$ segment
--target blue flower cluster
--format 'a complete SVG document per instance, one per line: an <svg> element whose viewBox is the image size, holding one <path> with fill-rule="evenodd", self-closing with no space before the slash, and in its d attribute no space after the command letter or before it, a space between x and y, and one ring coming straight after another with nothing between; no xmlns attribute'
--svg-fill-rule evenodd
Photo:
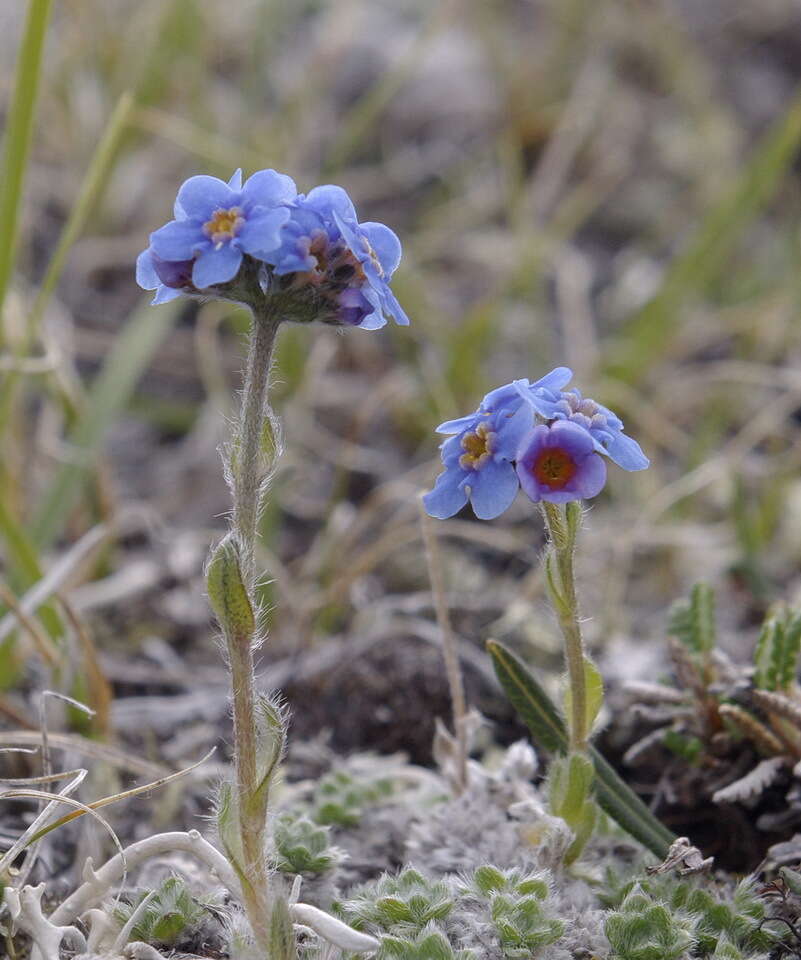
<svg viewBox="0 0 801 960"><path fill-rule="evenodd" d="M234 287L245 266L258 276L260 294L281 297L286 319L320 319L329 323L375 329L384 326L389 316L403 326L410 322L388 285L401 258L401 244L393 231L381 223L359 223L352 201L341 187L329 185L315 188L307 195L299 194L292 179L273 170L258 171L243 183L239 169L227 183L212 176L193 176L180 187L174 209L174 219L150 235L150 245L137 259L137 281L143 288L157 291L153 303L164 303L184 293L225 292L226 285ZM233 300L242 292L231 289Z"/></svg>
<svg viewBox="0 0 801 960"><path fill-rule="evenodd" d="M573 390L565 390L573 371L561 366L534 383L520 379L488 393L474 414L441 424L436 432L452 435L440 445L444 468L433 490L423 498L428 514L442 519L455 515L469 500L477 517L491 520L506 511L521 487L531 500L558 503L593 497L599 493L606 482L606 457L628 471L645 469L650 463L635 440L623 434L623 424L613 412Z"/></svg>

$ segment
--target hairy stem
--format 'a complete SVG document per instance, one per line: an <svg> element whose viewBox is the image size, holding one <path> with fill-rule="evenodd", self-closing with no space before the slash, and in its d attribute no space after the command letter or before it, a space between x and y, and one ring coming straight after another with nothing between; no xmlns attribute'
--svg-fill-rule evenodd
<svg viewBox="0 0 801 960"><path fill-rule="evenodd" d="M248 589L252 590L255 584L255 548L259 515L261 510L263 485L272 463L265 471L263 448L264 429L269 415L268 392L271 361L276 335L281 320L270 307L255 314L250 339L235 455L236 463L232 473L234 507L232 524L239 544L242 569Z"/></svg>
<svg viewBox="0 0 801 960"><path fill-rule="evenodd" d="M259 636L225 630L232 685L237 801L243 857L242 895L248 918L259 947L265 947L269 940L268 869L265 856L266 792L259 792L258 771L258 732L256 723L253 648ZM270 367L279 320L274 311L266 307L263 313L254 312L242 400L242 405L231 469L234 505L232 527L237 542L243 581L253 609L257 607L256 596L255 547L264 486L274 463L264 449L265 427L269 419L268 394Z"/></svg>
<svg viewBox="0 0 801 960"><path fill-rule="evenodd" d="M558 574L558 595L552 597L565 644L565 656L571 695L571 708L568 720L569 743L571 751L586 752L588 735L587 726L587 703L584 649L580 626L578 606L575 588L574 566L575 536L577 523L571 521L566 510L555 504L545 502L543 509L550 536Z"/></svg>

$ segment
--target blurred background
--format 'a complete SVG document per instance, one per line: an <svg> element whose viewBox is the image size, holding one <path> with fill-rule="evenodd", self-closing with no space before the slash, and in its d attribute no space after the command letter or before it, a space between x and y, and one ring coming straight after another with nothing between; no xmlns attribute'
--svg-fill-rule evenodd
<svg viewBox="0 0 801 960"><path fill-rule="evenodd" d="M653 461L647 473L610 472L610 484L589 511L578 563L587 636L613 693L624 681L663 670L667 609L700 578L716 588L724 645L737 657L749 652L761 616L775 601L801 601L801 394L799 145L801 136L801 12L795 0L618 0L326 0L207 2L200 0L57 0L47 32L31 154L25 172L17 261L6 290L0 356L0 602L13 611L38 588L38 613L0 621L0 710L6 727L36 726L35 691L47 686L77 693L99 711L89 729L178 763L227 734L226 679L203 595L202 561L223 528L229 503L217 451L236 407L247 317L223 304L184 302L152 309L134 281L134 263L150 232L169 219L177 187L189 175L273 167L292 174L301 190L330 181L348 188L362 220L383 220L400 235L405 255L393 286L413 325L374 333L285 326L280 339L273 397L284 425L286 450L263 522L262 564L271 635L260 660L265 685L283 687L294 709L294 737L329 731L337 749L407 750L416 761L429 759L433 717L449 710L421 542L418 496L438 474L437 423L473 410L486 390L516 377L537 378L556 365L570 365L582 390L618 412ZM492 524L463 515L437 526L454 625L463 643L471 700L495 720L501 740L516 730L494 687L482 643L491 636L519 649L556 686L562 647L543 596L541 519L524 498ZM19 57L26 3L0 4L0 43L7 68ZM0 99L7 120L14 74L0 73Z"/></svg>

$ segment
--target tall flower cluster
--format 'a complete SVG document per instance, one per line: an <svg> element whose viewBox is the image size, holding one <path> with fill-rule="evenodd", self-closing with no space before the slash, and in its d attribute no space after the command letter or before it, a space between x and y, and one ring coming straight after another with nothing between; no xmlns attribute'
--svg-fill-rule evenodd
<svg viewBox="0 0 801 960"><path fill-rule="evenodd" d="M137 260L137 280L142 288L157 291L153 303L163 303L184 294L239 300L253 305L254 298L273 297L284 319L302 321L321 320L330 324L376 329L385 325L388 317L405 326L409 320L388 285L401 258L401 245L395 233L383 224L359 221L353 204L344 189L331 185L316 187L306 195L299 193L292 178L272 170L257 171L243 183L240 169L226 182L210 176L193 176L180 187L174 207L174 219L151 234L149 246Z"/></svg>
<svg viewBox="0 0 801 960"><path fill-rule="evenodd" d="M631 471L644 469L650 464L635 440L623 434L623 423L612 411L566 387L572 377L572 371L561 366L534 383L518 379L487 394L474 414L439 425L437 432L450 435L440 447L444 468L433 490L423 498L428 514L443 519L455 515L469 500L477 517L492 520L511 506L520 487L533 502L563 503L597 496L606 482L606 458Z"/></svg>

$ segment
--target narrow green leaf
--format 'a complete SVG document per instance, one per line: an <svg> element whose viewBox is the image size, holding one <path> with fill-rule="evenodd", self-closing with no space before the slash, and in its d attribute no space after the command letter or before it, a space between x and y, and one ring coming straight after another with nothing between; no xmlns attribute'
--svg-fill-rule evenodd
<svg viewBox="0 0 801 960"><path fill-rule="evenodd" d="M589 659L585 658L584 664L586 706L585 723L584 729L589 733L592 729L604 700L604 693L603 680L599 670ZM564 691L565 716L570 716L572 707L572 692L569 684Z"/></svg>
<svg viewBox="0 0 801 960"><path fill-rule="evenodd" d="M777 643L777 623L773 617L768 617L763 624L755 646L754 659L755 670L754 679L754 684L758 689L769 690L774 690L776 685L775 654Z"/></svg>
<svg viewBox="0 0 801 960"><path fill-rule="evenodd" d="M230 534L224 538L213 550L206 573L207 594L212 608L226 637L233 642L250 643L256 630L256 620L248 591L243 579L237 546Z"/></svg>
<svg viewBox="0 0 801 960"><path fill-rule="evenodd" d="M182 305L179 300L156 308L149 307L149 297L134 313L112 347L101 372L93 384L85 407L68 439L69 443L76 455L60 466L45 493L33 523L32 532L34 543L41 548L49 546L62 532L68 516L80 494L107 430L127 404L141 375L175 323Z"/></svg>
<svg viewBox="0 0 801 960"><path fill-rule="evenodd" d="M241 878L245 876L244 864L245 860L241 840L240 820L233 788L229 782L223 782L220 786L216 806L216 825L221 844L228 860Z"/></svg>
<svg viewBox="0 0 801 960"><path fill-rule="evenodd" d="M17 243L17 225L26 169L29 155L40 79L43 47L53 0L29 0L27 14L17 60L14 90L7 117L5 136L2 178L0 182L0 222L2 226L0 233L0 318L2 318L2 307L13 267Z"/></svg>
<svg viewBox="0 0 801 960"><path fill-rule="evenodd" d="M498 678L510 701L531 731L535 740L551 752L567 753L568 739L564 724L547 694L520 659L499 642L490 640L487 645ZM595 769L596 783L596 798L601 808L623 828L661 859L666 857L669 846L677 838L656 819L644 803L618 775L597 750L591 746L589 752Z"/></svg>
<svg viewBox="0 0 801 960"><path fill-rule="evenodd" d="M789 691L796 678L799 655L801 651L801 615L795 615L788 613L785 619L784 628L784 648L779 680L781 689L785 692Z"/></svg>
<svg viewBox="0 0 801 960"><path fill-rule="evenodd" d="M567 753L568 739L564 723L545 691L516 655L503 645L490 639L487 643L487 649L491 656L496 674L508 698L530 730L536 742L552 753Z"/></svg>

